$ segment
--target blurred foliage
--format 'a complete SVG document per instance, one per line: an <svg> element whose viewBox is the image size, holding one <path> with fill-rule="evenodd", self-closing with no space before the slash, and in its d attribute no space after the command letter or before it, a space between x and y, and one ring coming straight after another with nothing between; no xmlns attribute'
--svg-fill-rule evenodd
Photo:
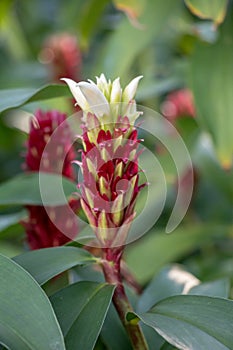
<svg viewBox="0 0 233 350"><path fill-rule="evenodd" d="M127 247L125 257L132 271L141 283L146 285L151 277L167 263L176 262L181 263L191 272L203 281L226 277L233 281L233 228L232 224L233 212L232 162L233 158L233 65L233 41L232 20L233 10L232 1L162 0L121 0L72 0L68 1L56 0L27 1L23 0L1 0L0 5L0 117L0 206L0 252L8 256L13 256L26 249L23 234L23 229L18 222L26 213L22 211L25 201L18 200L14 203L13 187L9 191L12 195L8 202L19 206L6 206L1 199L1 188L5 196L4 183L22 171L23 153L27 134L15 128L14 119L20 118L24 111L28 111L31 115L36 108L60 108L68 113L73 112L66 97L70 96L67 88L51 78L51 64L43 58L42 52L45 41L49 36L60 33L68 33L76 35L81 52L82 60L81 78L85 80L103 72L111 79L120 76L123 85L138 74L144 76L138 91L138 103L161 112L161 107L172 91L183 88L189 88L193 94L196 113L194 119L187 116L178 117L173 122L185 142L193 162L195 179L193 198L183 222L171 235L166 235L164 231L175 201L177 176L175 167L170 155L163 149L158 141L154 142L148 135L143 135L146 147L153 151L162 167L166 178L168 191L164 210L156 224L145 237ZM168 345L164 344L163 349L173 349ZM12 114L12 108L17 108L17 113ZM22 185L19 177L18 186Z"/></svg>
<svg viewBox="0 0 233 350"><path fill-rule="evenodd" d="M208 0L204 1L196 0L185 0L186 5L187 5L192 12L199 17L205 19L209 19L213 20L216 24L219 24L224 20L226 13L227 8L228 0L223 0L225 1L219 0Z"/></svg>

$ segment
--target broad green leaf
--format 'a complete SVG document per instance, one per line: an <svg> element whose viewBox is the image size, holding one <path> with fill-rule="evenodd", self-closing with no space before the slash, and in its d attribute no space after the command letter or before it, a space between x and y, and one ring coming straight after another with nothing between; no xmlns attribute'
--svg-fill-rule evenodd
<svg viewBox="0 0 233 350"><path fill-rule="evenodd" d="M99 74L102 71L111 78L120 77L124 78L127 74L129 70L139 54L157 37L160 35L162 28L165 28L169 20L181 7L181 2L177 0L169 0L165 1L161 0L155 0L153 1L147 1L146 5L140 17L140 28L136 28L131 25L127 18L123 18L121 22L114 32L109 35L107 41L104 46L99 59L99 62L95 65L93 75Z"/></svg>
<svg viewBox="0 0 233 350"><path fill-rule="evenodd" d="M154 305L160 301L169 297L182 294L199 295L228 298L230 290L230 284L228 279L223 279L204 283L200 283L200 281L193 275L184 269L183 267L176 264L174 264L163 268L152 280L149 284L145 289L139 299L137 304L136 311L140 313L148 311Z"/></svg>
<svg viewBox="0 0 233 350"><path fill-rule="evenodd" d="M193 154L192 160L195 167L198 171L202 180L206 178L209 183L212 183L215 188L220 191L222 195L224 195L229 202L230 206L231 206L233 195L233 184L232 180L233 170L227 172L221 167L215 154L212 146L209 141L210 141L207 135L201 135L197 141ZM221 204L226 212L225 206L224 208L223 204L223 200L221 198Z"/></svg>
<svg viewBox="0 0 233 350"><path fill-rule="evenodd" d="M27 60L29 56L29 47L27 42L25 36L23 29L19 22L16 14L12 6L9 10L6 16L2 19L1 33L6 41L7 39L7 47L9 51L9 56L6 57L11 57L15 59L14 63L17 65L16 62L18 63L21 60ZM3 70L8 65L3 66ZM8 79L5 83L8 84ZM10 63L11 61L9 58L8 60ZM2 79L4 86L5 85Z"/></svg>
<svg viewBox="0 0 233 350"><path fill-rule="evenodd" d="M190 288L195 286L199 284L200 282L196 277L187 271L179 265L174 264L163 268L154 278L146 288L143 292L138 301L137 312L145 312L149 310L153 305L161 300L171 296L176 295L187 293Z"/></svg>
<svg viewBox="0 0 233 350"><path fill-rule="evenodd" d="M95 32L97 28L97 26L101 20L101 18L102 14L106 7L106 6L109 2L109 0L90 0L84 3L86 4L82 7L81 12L79 27L80 35L80 44L84 49L88 48L91 37Z"/></svg>
<svg viewBox="0 0 233 350"><path fill-rule="evenodd" d="M94 282L103 283L105 282L105 279L102 271L101 270L96 268L96 264L92 264L90 265L78 266L74 268L70 271L70 277L72 281L72 283L83 281L90 281Z"/></svg>
<svg viewBox="0 0 233 350"><path fill-rule="evenodd" d="M0 113L7 110L14 108L18 108L28 103L45 100L58 97L70 97L70 93L66 85L61 85L53 84L51 85L47 85L40 88L22 88L12 89L0 90Z"/></svg>
<svg viewBox="0 0 233 350"><path fill-rule="evenodd" d="M72 193L77 191L76 184L68 179L57 174L30 172L24 173L18 175L6 182L0 185L0 205L39 205L56 206L68 203L67 202L67 197L71 195ZM42 193L43 197L43 201L41 195L41 191L46 189L46 193Z"/></svg>
<svg viewBox="0 0 233 350"><path fill-rule="evenodd" d="M144 335L149 348L150 349L160 349L162 345L163 343L164 345L164 339L152 328L143 323L139 326L141 326L142 331Z"/></svg>
<svg viewBox="0 0 233 350"><path fill-rule="evenodd" d="M17 223L27 215L25 210L21 210L21 211L15 213L0 215L0 231L2 231L8 228L8 227L13 225Z"/></svg>
<svg viewBox="0 0 233 350"><path fill-rule="evenodd" d="M185 0L185 2L188 7L192 13L201 18L213 20L216 24L219 24L224 20L226 13L228 2L228 0Z"/></svg>
<svg viewBox="0 0 233 350"><path fill-rule="evenodd" d="M107 347L107 349L112 350L132 350L132 347L128 337L127 337L125 329L124 329L117 313L113 305L111 304L108 311L107 315L102 328L101 331L101 339L102 337L104 343Z"/></svg>
<svg viewBox="0 0 233 350"><path fill-rule="evenodd" d="M65 350L64 340L58 323L50 303L44 292L33 278L20 266L5 256L0 255L0 341L4 345L11 349L24 350Z"/></svg>
<svg viewBox="0 0 233 350"><path fill-rule="evenodd" d="M170 344L166 342L164 344L160 349L161 350L175 350L178 349L174 347Z"/></svg>
<svg viewBox="0 0 233 350"><path fill-rule="evenodd" d="M193 295L199 295L217 297L228 298L230 293L230 283L228 279L222 279L214 281L199 284L199 285L193 287L189 290L188 294Z"/></svg>
<svg viewBox="0 0 233 350"><path fill-rule="evenodd" d="M0 247L3 241L8 242L6 241L10 242L17 247L18 247L18 254L16 251L12 256L18 255L24 251L24 248L22 244L22 240L24 240L25 236L25 231L21 223L19 222L15 224L13 224L4 229L0 234L0 243L1 241ZM25 215L24 217L23 215L22 220L26 219ZM2 253L5 255L9 256L8 254Z"/></svg>
<svg viewBox="0 0 233 350"><path fill-rule="evenodd" d="M71 350L76 349L91 350L94 346L101 329L113 295L114 289L114 285L102 284L94 282L79 282L69 286L66 288L60 291L51 297L51 301L65 337L66 349Z"/></svg>
<svg viewBox="0 0 233 350"><path fill-rule="evenodd" d="M140 318L144 323L152 327L170 343L180 349L204 350L208 349L215 350L227 350L232 349L233 339L233 301L219 298L215 298L203 296L197 296L185 295L183 296L174 296L166 299L160 302L154 307L149 312L134 316ZM129 319L133 318L133 314L128 314Z"/></svg>
<svg viewBox="0 0 233 350"><path fill-rule="evenodd" d="M3 21L4 23L4 20L8 14L9 11L12 5L13 0L2 0L0 3L0 26L1 28Z"/></svg>
<svg viewBox="0 0 233 350"><path fill-rule="evenodd" d="M75 266L88 264L97 261L94 257L84 249L72 247L55 247L51 248L47 248L31 251L15 257L12 259L20 265L31 274L40 285L44 284L46 282L50 279L59 274Z"/></svg>
<svg viewBox="0 0 233 350"><path fill-rule="evenodd" d="M2 254L8 257L13 257L22 253L23 249L23 247L19 246L9 242L10 241L5 240L1 240L0 245L0 254Z"/></svg>
<svg viewBox="0 0 233 350"><path fill-rule="evenodd" d="M191 59L190 78L191 76L191 87L193 91L195 100L195 104L197 108L197 115L205 130L209 132L212 138L218 158L223 166L228 169L231 167L233 158L233 144L232 140L233 128L233 120L232 116L233 112L233 81L231 77L233 76L233 67L232 63L233 51L233 41L232 36L233 22L230 17L225 22L221 28L219 37L216 43L212 45L199 42Z"/></svg>
<svg viewBox="0 0 233 350"><path fill-rule="evenodd" d="M195 227L191 226L180 226L172 234L167 234L163 231L152 230L151 232L133 244L129 245L126 249L126 253L125 255L126 261L138 280L143 283L147 281L165 264L176 261L200 246L203 246L212 239L213 235L221 233L223 235L228 235L230 231L230 228L218 226L219 225L196 225Z"/></svg>

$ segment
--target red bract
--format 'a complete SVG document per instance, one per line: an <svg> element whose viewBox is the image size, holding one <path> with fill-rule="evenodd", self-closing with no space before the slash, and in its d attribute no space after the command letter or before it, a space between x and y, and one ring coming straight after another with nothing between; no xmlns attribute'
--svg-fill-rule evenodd
<svg viewBox="0 0 233 350"><path fill-rule="evenodd" d="M27 152L25 160L27 170L34 171L38 171L40 170L45 172L62 174L70 179L74 179L74 172L70 162L75 158L75 153L72 145L71 132L68 124L66 121L66 115L55 110L45 112L38 110L35 114L35 119L31 119L29 137L27 143ZM50 138L53 133L53 137L49 147L44 153L44 150Z"/></svg>
<svg viewBox="0 0 233 350"><path fill-rule="evenodd" d="M97 134L97 138L96 142L91 142L88 135L88 131L84 131L83 143L85 151L82 154L83 182L81 185L82 199L81 203L90 223L91 223L101 244L108 245L123 244L122 240L126 238L122 233L121 227L125 225L128 226L133 221L135 201L140 190L144 185L138 186L139 177L138 160L137 152L139 141L137 138L137 130L129 125L129 121L126 117L127 122L124 127L119 129L117 124L114 126L112 131L108 130L101 130ZM107 232L107 237L103 236L103 230L112 228ZM93 117L89 114L89 120ZM96 128L100 129L100 125ZM121 237L118 236L121 232Z"/></svg>
<svg viewBox="0 0 233 350"><path fill-rule="evenodd" d="M77 233L77 226L76 222L73 218L69 210L70 206L74 212L78 210L80 206L79 201L75 200L69 201L69 206L50 207L36 206L26 206L29 212L29 216L28 221L22 223L26 229L27 241L31 249L38 249L42 248L60 246L65 244L70 241L70 237L75 237ZM65 236L63 232L67 234Z"/></svg>
<svg viewBox="0 0 233 350"><path fill-rule="evenodd" d="M41 171L51 173L61 174L73 180L75 179L74 172L70 162L75 158L75 153L72 144L71 132L66 121L66 115L54 110L46 112L39 110L35 114L35 119L31 120L29 137L27 143L27 151L25 159L25 168L29 171ZM31 249L36 249L62 245L70 241L70 237L74 237L77 233L77 224L73 212L69 210L69 205L75 212L79 207L79 200L71 200L68 205L64 205L56 207L27 206L29 213L28 220L23 222L26 232L28 243ZM46 146L52 135L52 140L49 147Z"/></svg>

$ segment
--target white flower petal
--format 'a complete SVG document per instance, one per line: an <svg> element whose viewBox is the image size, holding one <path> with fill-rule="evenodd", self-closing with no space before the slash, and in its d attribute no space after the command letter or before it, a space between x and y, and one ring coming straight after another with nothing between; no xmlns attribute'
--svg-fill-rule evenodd
<svg viewBox="0 0 233 350"><path fill-rule="evenodd" d="M124 102L128 102L132 100L134 97L135 96L138 85L138 84L140 80L143 76L139 76L135 78L125 87L123 94L123 100Z"/></svg>
<svg viewBox="0 0 233 350"><path fill-rule="evenodd" d="M77 82L76 82L71 79L65 78L60 79L64 81L68 86L77 103L83 111L89 108L87 101L81 91L79 87Z"/></svg>
<svg viewBox="0 0 233 350"><path fill-rule="evenodd" d="M107 82L107 81L103 73L102 73L100 77L96 77L97 84L96 82L96 84L97 86L109 101L110 96L111 84L112 83Z"/></svg>
<svg viewBox="0 0 233 350"><path fill-rule="evenodd" d="M97 82L96 84L99 89L103 92L107 90L108 88L108 84L106 79L103 73L99 76L101 77L97 77L96 75L96 82Z"/></svg>
<svg viewBox="0 0 233 350"><path fill-rule="evenodd" d="M118 78L114 80L112 84L111 94L110 101L114 103L115 102L120 102L121 100L122 90L120 84L120 79Z"/></svg>
<svg viewBox="0 0 233 350"><path fill-rule="evenodd" d="M102 73L101 72L100 78L99 78L103 84L107 84L107 81L105 75Z"/></svg>
<svg viewBox="0 0 233 350"><path fill-rule="evenodd" d="M81 82L77 84L86 100L88 104L89 108L88 110L92 112L98 117L102 117L105 113L107 116L110 112L109 104L105 96L104 95L97 86L86 82Z"/></svg>

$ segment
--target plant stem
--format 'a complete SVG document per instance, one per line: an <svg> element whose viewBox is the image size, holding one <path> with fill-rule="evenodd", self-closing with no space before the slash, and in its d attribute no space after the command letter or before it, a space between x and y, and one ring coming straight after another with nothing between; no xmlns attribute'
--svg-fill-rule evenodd
<svg viewBox="0 0 233 350"><path fill-rule="evenodd" d="M132 306L131 306L127 296L123 285L121 276L120 271L120 263L121 253L117 252L113 249L109 248L104 251L104 258L102 261L102 265L105 278L108 283L116 285L115 291L113 297L113 302L123 325L124 326L132 344L134 350L148 350L148 346L145 339L139 324L133 324L126 320L126 314L129 312L133 312Z"/></svg>

